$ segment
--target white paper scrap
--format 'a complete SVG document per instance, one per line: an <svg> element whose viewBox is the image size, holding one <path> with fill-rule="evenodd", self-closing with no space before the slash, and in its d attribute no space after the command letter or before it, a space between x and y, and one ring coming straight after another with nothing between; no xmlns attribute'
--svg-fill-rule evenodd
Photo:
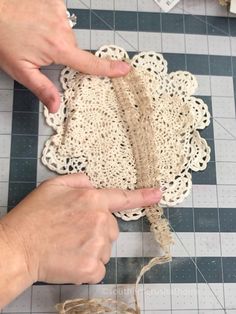
<svg viewBox="0 0 236 314"><path fill-rule="evenodd" d="M230 12L232 13L236 13L236 0L231 0L230 5Z"/></svg>
<svg viewBox="0 0 236 314"><path fill-rule="evenodd" d="M164 12L167 12L171 10L180 0L154 0L161 8Z"/></svg>

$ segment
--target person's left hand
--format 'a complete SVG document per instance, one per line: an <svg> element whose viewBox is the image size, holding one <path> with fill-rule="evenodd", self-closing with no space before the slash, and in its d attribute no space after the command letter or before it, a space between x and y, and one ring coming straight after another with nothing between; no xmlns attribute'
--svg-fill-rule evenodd
<svg viewBox="0 0 236 314"><path fill-rule="evenodd" d="M55 112L59 109L60 100L59 93L55 85L44 75L40 72L39 68L53 63L66 65L85 73L112 77L125 75L129 72L130 66L126 63L119 61L111 61L98 58L88 52L81 50L77 45L75 36L69 24L66 8L64 0L20 0L0 0L0 67L14 79L24 85L34 93L48 108L50 112Z"/></svg>

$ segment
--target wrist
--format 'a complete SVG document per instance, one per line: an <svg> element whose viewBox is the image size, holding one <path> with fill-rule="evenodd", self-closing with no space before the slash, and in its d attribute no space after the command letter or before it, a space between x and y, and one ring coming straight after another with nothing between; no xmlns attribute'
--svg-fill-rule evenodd
<svg viewBox="0 0 236 314"><path fill-rule="evenodd" d="M14 299L26 289L34 283L31 277L28 269L27 262L24 251L20 245L18 236L16 232L7 227L2 224L0 219L0 279L0 296L1 294L0 303L0 309Z"/></svg>

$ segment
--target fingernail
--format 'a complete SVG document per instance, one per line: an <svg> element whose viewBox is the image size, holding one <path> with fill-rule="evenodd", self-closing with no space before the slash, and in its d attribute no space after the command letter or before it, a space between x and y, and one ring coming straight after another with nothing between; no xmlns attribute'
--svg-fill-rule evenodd
<svg viewBox="0 0 236 314"><path fill-rule="evenodd" d="M126 74L130 71L131 67L128 63L120 61L121 62L117 62L117 69L119 70L120 74Z"/></svg>
<svg viewBox="0 0 236 314"><path fill-rule="evenodd" d="M50 95L48 101L47 105L45 106L47 106L50 113L56 113L58 111L60 104L57 100L54 95Z"/></svg>
<svg viewBox="0 0 236 314"><path fill-rule="evenodd" d="M167 187L163 186L164 187L160 187L160 190L163 194L167 189Z"/></svg>
<svg viewBox="0 0 236 314"><path fill-rule="evenodd" d="M155 188L151 189L151 190L153 194L152 193L153 198L155 201L159 201L161 199L162 193L160 190L161 189L156 189Z"/></svg>

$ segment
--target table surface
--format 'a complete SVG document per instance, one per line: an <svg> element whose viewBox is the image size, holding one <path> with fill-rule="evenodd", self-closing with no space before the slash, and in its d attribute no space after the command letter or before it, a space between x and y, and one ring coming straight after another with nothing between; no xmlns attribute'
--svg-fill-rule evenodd
<svg viewBox="0 0 236 314"><path fill-rule="evenodd" d="M211 125L201 133L207 140L212 149L211 160L206 171L193 174L193 187L191 195L181 206L166 209L166 214L174 231L173 259L172 263L155 267L145 276L140 288L140 300L143 314L154 314L236 313L236 123L235 112L236 76L236 19L223 8L219 6L216 0L183 0L168 14L161 12L158 6L151 0L67 0L67 7L78 16L78 23L74 30L81 48L93 51L105 44L114 43L126 49L131 55L139 51L152 50L163 53L168 63L169 71L188 70L197 76L199 87L197 93L208 105L212 115ZM41 164L40 157L45 140L53 133L45 123L42 112L42 106L34 95L0 71L0 216L5 214L42 181L55 175ZM143 264L156 254L158 248L150 233L146 219L131 222L119 221L121 233L113 248L112 257L107 267L107 274L102 283L98 285L82 286L37 284L26 291L16 300L4 309L2 313L55 313L54 304L67 299L79 297L110 297L132 302L134 281L138 272ZM42 71L60 87L58 80L61 66L49 66Z"/></svg>

